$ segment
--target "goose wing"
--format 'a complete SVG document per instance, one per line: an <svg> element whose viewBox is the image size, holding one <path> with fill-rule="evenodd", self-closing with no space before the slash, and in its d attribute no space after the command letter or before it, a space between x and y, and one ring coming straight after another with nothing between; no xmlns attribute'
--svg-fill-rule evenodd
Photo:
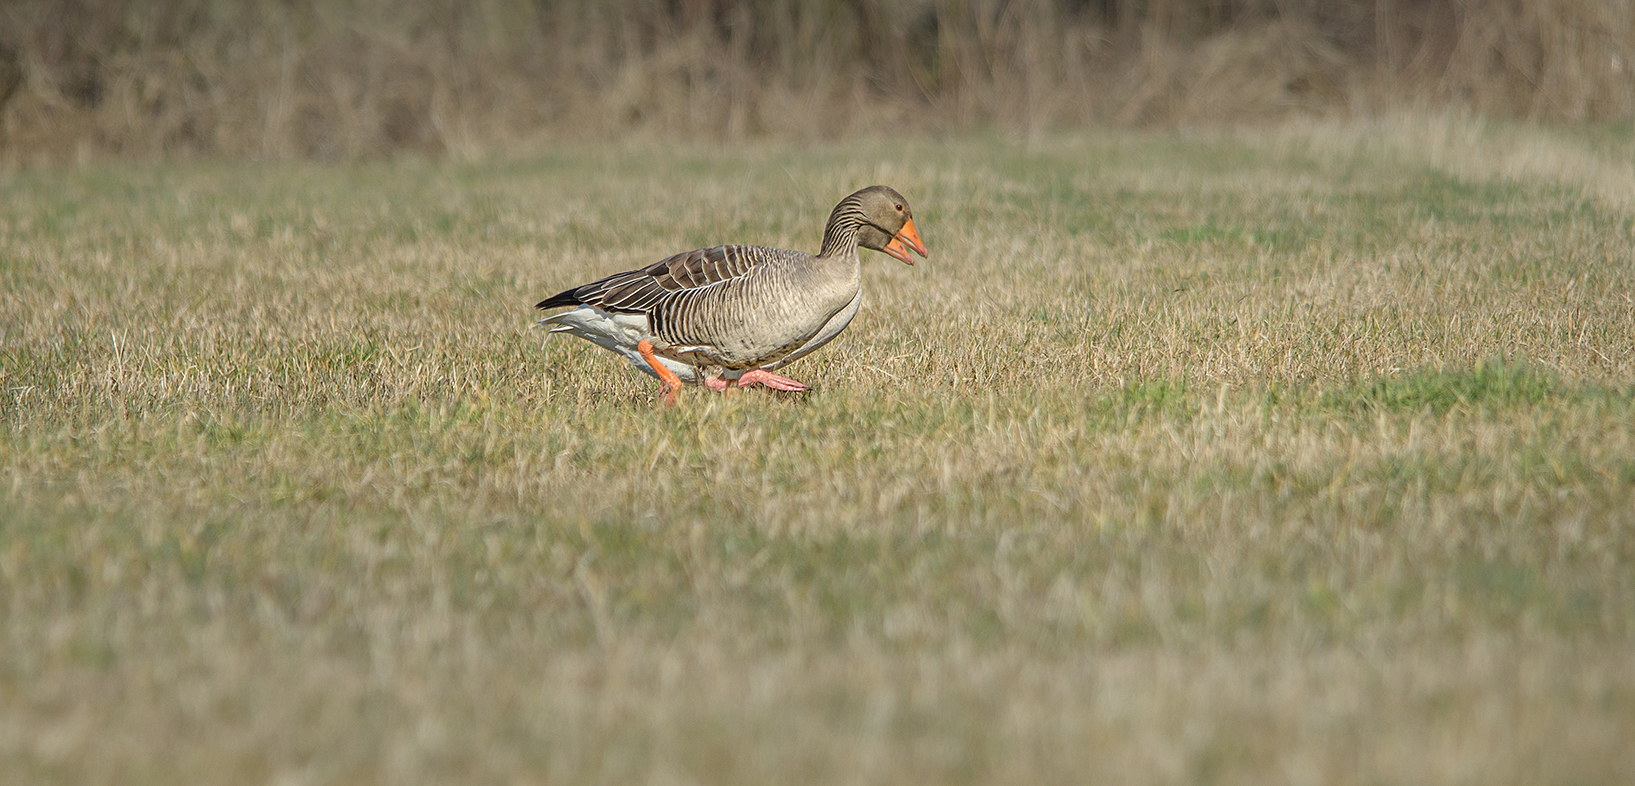
<svg viewBox="0 0 1635 786"><path fill-rule="evenodd" d="M535 308L543 309L561 306L589 305L614 313L650 314L664 302L674 296L739 280L771 262L794 253L756 246L724 245L681 253L640 269L620 273L561 292L538 303Z"/></svg>

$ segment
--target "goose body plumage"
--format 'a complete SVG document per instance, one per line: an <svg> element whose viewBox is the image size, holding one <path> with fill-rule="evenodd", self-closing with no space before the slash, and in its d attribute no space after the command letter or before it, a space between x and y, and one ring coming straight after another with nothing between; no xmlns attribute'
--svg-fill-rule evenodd
<svg viewBox="0 0 1635 786"><path fill-rule="evenodd" d="M666 371L680 383L707 384L719 389L753 371L756 380L782 380L805 389L802 384L768 373L812 352L835 338L857 315L862 300L859 247L877 248L912 265L907 249L926 254L903 197L887 187L875 186L852 194L837 205L826 228L823 249L817 254L749 245L723 245L680 253L642 268L616 274L561 292L538 303L536 308L572 307L538 322L554 331L577 336L626 357L637 369L665 380L667 399L675 393Z"/></svg>

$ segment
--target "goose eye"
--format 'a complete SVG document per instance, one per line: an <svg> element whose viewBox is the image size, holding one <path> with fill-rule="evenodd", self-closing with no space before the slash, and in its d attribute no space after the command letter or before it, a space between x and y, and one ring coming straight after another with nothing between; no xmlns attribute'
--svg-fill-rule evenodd
<svg viewBox="0 0 1635 786"><path fill-rule="evenodd" d="M899 212L901 212L904 208L905 207L901 204L897 204L896 206L895 204L895 209Z"/></svg>

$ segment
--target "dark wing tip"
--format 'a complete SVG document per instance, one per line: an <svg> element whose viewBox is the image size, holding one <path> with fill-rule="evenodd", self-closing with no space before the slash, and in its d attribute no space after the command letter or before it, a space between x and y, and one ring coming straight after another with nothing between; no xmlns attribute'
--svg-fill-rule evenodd
<svg viewBox="0 0 1635 786"><path fill-rule="evenodd" d="M535 309L546 309L561 306L572 306L581 305L583 301L577 296L577 288L561 292L537 303Z"/></svg>

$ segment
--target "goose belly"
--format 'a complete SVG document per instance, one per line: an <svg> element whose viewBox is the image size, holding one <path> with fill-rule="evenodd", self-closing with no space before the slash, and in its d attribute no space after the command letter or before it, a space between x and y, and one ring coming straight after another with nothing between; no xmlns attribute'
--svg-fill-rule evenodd
<svg viewBox="0 0 1635 786"><path fill-rule="evenodd" d="M780 368L806 355L828 343L847 327L859 311L862 298L862 293L860 288L847 305L828 319L826 323L813 335L793 351L767 367L773 369Z"/></svg>
<svg viewBox="0 0 1635 786"><path fill-rule="evenodd" d="M857 312L860 296L859 278L852 277L819 282L814 288L808 280L773 291L721 291L719 301L694 312L700 316L682 335L668 336L676 352L700 365L720 366L728 370L762 369L829 340L841 331Z"/></svg>

